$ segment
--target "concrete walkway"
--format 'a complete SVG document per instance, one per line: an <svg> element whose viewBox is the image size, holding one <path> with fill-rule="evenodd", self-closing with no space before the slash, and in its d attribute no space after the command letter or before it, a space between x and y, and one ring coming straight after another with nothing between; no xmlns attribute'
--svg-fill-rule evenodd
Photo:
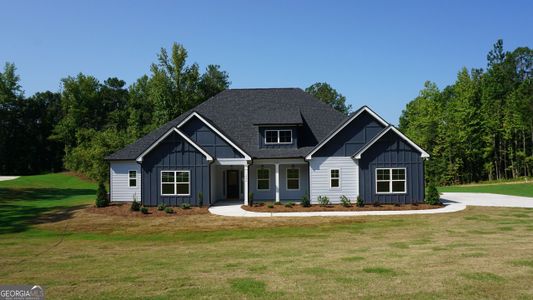
<svg viewBox="0 0 533 300"><path fill-rule="evenodd" d="M420 210L379 211L335 211L313 212L280 212L274 213L254 212L246 211L241 208L242 202L221 202L209 208L210 213L223 216L238 217L290 217L337 216L341 217L354 216L383 215L400 215L431 214L457 212L465 209L467 205L482 206L513 207L520 207L533 208L533 198L479 193L443 193L441 199L446 207L436 209Z"/></svg>
<svg viewBox="0 0 533 300"><path fill-rule="evenodd" d="M0 181L1 181L13 180L18 178L21 176L0 176Z"/></svg>

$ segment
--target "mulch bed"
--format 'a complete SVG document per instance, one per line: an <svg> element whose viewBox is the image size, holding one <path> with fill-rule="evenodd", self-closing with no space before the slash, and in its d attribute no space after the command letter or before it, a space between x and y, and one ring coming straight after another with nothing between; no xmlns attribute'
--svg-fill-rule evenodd
<svg viewBox="0 0 533 300"><path fill-rule="evenodd" d="M338 204L334 204L326 206L322 206L314 204L309 207L304 207L298 204L291 207L286 207L284 203L280 205L273 205L272 209L267 206L273 203L259 203L252 206L247 206L243 205L241 209L254 212L307 212L330 211L381 211L404 210L418 210L442 208L444 205L438 205L420 204L416 205L410 204L395 205L391 204L381 204L380 206L366 205L363 207L358 207L354 205L347 207Z"/></svg>
<svg viewBox="0 0 533 300"><path fill-rule="evenodd" d="M157 210L157 207L148 207L148 214L144 214L139 211L133 211L130 209L131 205L130 203L112 203L106 207L99 208L92 206L85 210L91 213L100 214L112 216L135 217L166 217L179 216L194 215L209 214L208 207L192 207L189 209L184 209L177 207L172 207L174 212L170 214L163 211Z"/></svg>

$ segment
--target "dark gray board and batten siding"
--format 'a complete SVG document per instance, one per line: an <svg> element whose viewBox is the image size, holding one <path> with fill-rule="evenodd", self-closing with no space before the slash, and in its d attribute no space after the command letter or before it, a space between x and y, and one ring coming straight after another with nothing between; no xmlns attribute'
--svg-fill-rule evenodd
<svg viewBox="0 0 533 300"><path fill-rule="evenodd" d="M142 176L142 204L146 206L155 206L161 203L173 206L179 205L183 203L188 203L192 205L198 205L197 198L199 191L203 193L204 204L208 204L210 197L210 185L209 180L210 166L204 155L175 132L173 132L162 141L144 157L141 164ZM190 171L190 196L161 196L161 171L165 170L185 170Z"/></svg>
<svg viewBox="0 0 533 300"><path fill-rule="evenodd" d="M356 118L348 124L312 156L319 157L346 156L352 156L369 141L385 128L385 126L379 122L371 115L368 112L364 111Z"/></svg>
<svg viewBox="0 0 533 300"><path fill-rule="evenodd" d="M396 204L421 203L424 199L424 160L421 156L421 153L391 130L383 136L373 145L363 153L359 161L360 173L359 189L360 195L365 202L369 204L377 201L383 204ZM407 189L406 193L400 194L376 194L376 168L406 168Z"/></svg>
<svg viewBox="0 0 533 300"><path fill-rule="evenodd" d="M184 124L179 129L183 132L193 141L213 157L218 158L241 158L245 157L228 143L196 117L193 117Z"/></svg>

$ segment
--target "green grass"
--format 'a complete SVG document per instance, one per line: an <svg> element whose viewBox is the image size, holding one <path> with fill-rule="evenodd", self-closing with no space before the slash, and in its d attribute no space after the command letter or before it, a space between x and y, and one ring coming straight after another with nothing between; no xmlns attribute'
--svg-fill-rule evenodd
<svg viewBox="0 0 533 300"><path fill-rule="evenodd" d="M14 181L0 182L0 267L1 284L38 284L44 286L48 299L99 298L103 299L186 298L249 299L354 298L407 299L460 298L533 298L533 209L511 208L468 207L465 211L449 214L401 216L375 216L344 218L228 218L210 215L171 217L125 217L96 214L83 207L94 202L95 185L64 174L24 177Z"/></svg>
<svg viewBox="0 0 533 300"><path fill-rule="evenodd" d="M465 185L445 186L439 188L439 192L460 192L483 193L490 193L508 195L520 196L529 197L533 197L533 181L529 180L531 181L525 182L499 183L482 184L470 185Z"/></svg>

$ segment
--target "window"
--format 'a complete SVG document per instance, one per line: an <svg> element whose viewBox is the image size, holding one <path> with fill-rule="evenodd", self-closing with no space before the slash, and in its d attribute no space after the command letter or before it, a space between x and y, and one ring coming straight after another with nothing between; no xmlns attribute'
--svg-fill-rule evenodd
<svg viewBox="0 0 533 300"><path fill-rule="evenodd" d="M257 172L257 190L269 190L270 188L270 184L269 169L258 169Z"/></svg>
<svg viewBox="0 0 533 300"><path fill-rule="evenodd" d="M340 186L340 170L338 169L331 169L330 172L330 187L333 188L339 188Z"/></svg>
<svg viewBox="0 0 533 300"><path fill-rule="evenodd" d="M299 190L300 180L300 170L296 168L292 169L287 169L287 173L286 184L287 190Z"/></svg>
<svg viewBox="0 0 533 300"><path fill-rule="evenodd" d="M376 193L406 193L406 168L376 168Z"/></svg>
<svg viewBox="0 0 533 300"><path fill-rule="evenodd" d="M161 195L190 196L190 171L161 171Z"/></svg>
<svg viewBox="0 0 533 300"><path fill-rule="evenodd" d="M129 178L128 176L129 182L129 187L136 187L137 185L137 175L136 171L129 171Z"/></svg>
<svg viewBox="0 0 533 300"><path fill-rule="evenodd" d="M292 143L292 131L290 130L280 130L279 133L279 143Z"/></svg>
<svg viewBox="0 0 533 300"><path fill-rule="evenodd" d="M265 144L292 144L292 130L265 130Z"/></svg>
<svg viewBox="0 0 533 300"><path fill-rule="evenodd" d="M266 132L265 130L265 143L268 144L273 144L278 142L278 132L276 131L271 130L267 130Z"/></svg>

